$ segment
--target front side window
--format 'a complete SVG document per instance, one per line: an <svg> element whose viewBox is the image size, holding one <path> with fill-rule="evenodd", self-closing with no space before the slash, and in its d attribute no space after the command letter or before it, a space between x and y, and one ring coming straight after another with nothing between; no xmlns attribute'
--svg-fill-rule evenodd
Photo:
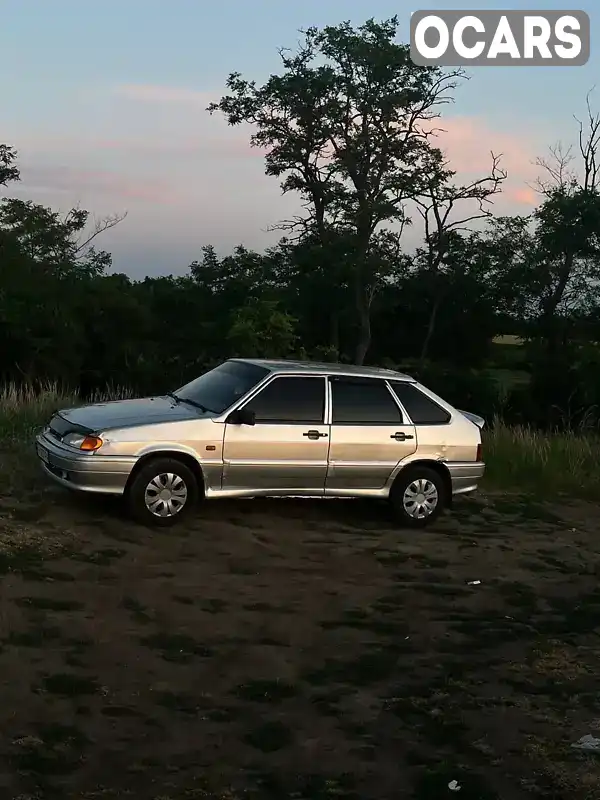
<svg viewBox="0 0 600 800"><path fill-rule="evenodd" d="M232 361L228 361L204 374L177 390L174 394L180 399L201 406L210 412L220 414L249 392L253 388L268 374L269 370L254 364Z"/></svg>
<svg viewBox="0 0 600 800"><path fill-rule="evenodd" d="M311 377L277 377L243 407L255 413L256 423L271 424L305 424L322 425L324 418L325 396L325 378Z"/></svg>
<svg viewBox="0 0 600 800"><path fill-rule="evenodd" d="M343 425L402 425L403 421L401 411L383 380L333 378L331 382L332 392L332 424Z"/></svg>
<svg viewBox="0 0 600 800"><path fill-rule="evenodd" d="M451 420L451 415L416 387L412 384L400 381L395 381L390 384L415 425L435 425L446 424Z"/></svg>

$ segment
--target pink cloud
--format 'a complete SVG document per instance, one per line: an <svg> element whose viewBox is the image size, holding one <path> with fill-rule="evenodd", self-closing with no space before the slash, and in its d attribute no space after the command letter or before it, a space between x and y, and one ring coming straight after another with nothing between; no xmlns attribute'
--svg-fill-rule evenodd
<svg viewBox="0 0 600 800"><path fill-rule="evenodd" d="M438 146L447 151L455 168L460 171L470 172L483 170L490 165L490 152L503 155L503 160L519 171L532 172L534 158L539 154L539 142L526 136L513 134L506 131L493 129L487 121L478 117L453 116L442 119L435 127L440 129L437 133Z"/></svg>
<svg viewBox="0 0 600 800"><path fill-rule="evenodd" d="M201 130L198 135L169 139L159 139L127 137L110 139L86 139L85 143L87 148L115 152L119 151L150 155L205 156L219 158L223 157L232 158L264 158L266 149L251 147L250 142L252 131L243 132L229 130L222 135L218 136L205 135Z"/></svg>
<svg viewBox="0 0 600 800"><path fill-rule="evenodd" d="M237 159L264 158L267 151L262 148L251 147L250 142L252 131L233 131L229 130L220 135L207 135L199 130L198 135L169 139L156 139L127 137L110 139L86 140L86 147L103 151L122 152L128 152L138 155L154 155L219 158Z"/></svg>
<svg viewBox="0 0 600 800"><path fill-rule="evenodd" d="M457 181L463 176L468 179L482 177L489 172L492 162L491 153L501 157L500 167L507 171L508 175L503 192L504 200L528 206L535 206L538 201L535 192L527 186L537 177L538 169L534 163L542 148L540 140L529 135L519 135L493 128L486 120L475 116L456 116L445 118L436 123L435 128L440 128L434 140L439 148L445 151L449 159L451 168L457 172Z"/></svg>
<svg viewBox="0 0 600 800"><path fill-rule="evenodd" d="M475 116L458 116L445 117L434 125L439 129L436 137L438 146L447 151L453 169L465 176L484 174L491 168L490 151L502 155L502 167L508 171L507 192L518 185L519 189L512 198L521 203L532 203L531 195L526 195L522 186L537 177L533 161L543 148L539 141L527 135L519 135L503 130L494 129L485 119ZM206 112L206 107L220 98L221 92L201 90L183 87L146 84L126 84L115 87L113 94L134 102L160 106L166 104L180 107L184 113L192 112L207 135L177 138L170 143L175 151L182 153L203 152L233 158L264 157L265 150L250 147L251 126L241 126L231 129L217 112L213 117ZM137 148L136 144L116 139L98 144L101 149L114 149ZM141 150L159 146L145 140L138 143Z"/></svg>
<svg viewBox="0 0 600 800"><path fill-rule="evenodd" d="M219 96L215 93L175 87L129 84L111 90L105 116L109 125L78 131L42 133L31 129L13 140L23 157L23 191L62 196L70 202L79 197L90 207L107 199L111 202L122 200L156 205L193 208L195 202L213 203L219 195L225 194L224 209L231 203L232 186L237 199L260 190L274 206L265 211L265 225L282 217L278 182L263 176L264 149L250 147L251 126L230 127L220 114L208 115L205 107ZM485 119L475 116L453 116L439 121L440 132L434 142L447 152L458 182L466 182L485 175L491 166L490 151L503 154L502 165L510 173L502 195L495 200L496 213L510 213L523 209L527 212L539 202L535 192L528 187L538 173L532 162L543 149L532 137L495 129Z"/></svg>
<svg viewBox="0 0 600 800"><path fill-rule="evenodd" d="M540 201L539 195L532 189L528 187L523 187L521 188L511 188L507 193L511 199L516 203L533 207L537 206Z"/></svg>
<svg viewBox="0 0 600 800"><path fill-rule="evenodd" d="M208 125L216 130L209 135L200 125L197 135L174 136L142 135L131 135L108 137L84 134L77 136L72 135L32 134L19 135L13 139L18 150L25 157L32 152L45 154L54 157L58 150L62 155L71 154L92 154L96 152L121 153L137 156L197 156L245 158L264 155L263 151L249 147L251 132L228 129L220 133L218 125L213 126L210 119Z"/></svg>
<svg viewBox="0 0 600 800"><path fill-rule="evenodd" d="M25 190L41 192L56 192L72 194L82 192L108 195L115 198L134 200L164 205L176 202L180 199L170 186L163 182L125 176L108 170L85 170L31 163L23 165L21 182L17 188L21 187Z"/></svg>

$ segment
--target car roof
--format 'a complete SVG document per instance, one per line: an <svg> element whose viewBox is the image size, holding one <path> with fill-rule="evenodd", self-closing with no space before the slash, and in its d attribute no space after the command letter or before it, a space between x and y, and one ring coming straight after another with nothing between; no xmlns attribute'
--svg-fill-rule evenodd
<svg viewBox="0 0 600 800"><path fill-rule="evenodd" d="M343 375L355 377L366 377L415 382L414 378L406 374L394 370L376 367L360 366L337 363L290 360L249 359L237 358L229 360L259 366L276 373L301 372L316 374Z"/></svg>

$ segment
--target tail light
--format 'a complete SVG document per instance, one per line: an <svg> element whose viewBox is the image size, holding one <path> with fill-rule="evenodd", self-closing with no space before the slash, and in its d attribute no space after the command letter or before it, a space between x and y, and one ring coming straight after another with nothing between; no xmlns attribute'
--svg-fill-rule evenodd
<svg viewBox="0 0 600 800"><path fill-rule="evenodd" d="M480 442L477 446L476 460L477 462L481 462L483 460L482 455L482 443Z"/></svg>

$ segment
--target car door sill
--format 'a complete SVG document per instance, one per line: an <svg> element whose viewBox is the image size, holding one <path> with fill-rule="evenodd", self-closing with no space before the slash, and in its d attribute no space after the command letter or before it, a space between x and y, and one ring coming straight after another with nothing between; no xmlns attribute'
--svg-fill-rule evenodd
<svg viewBox="0 0 600 800"><path fill-rule="evenodd" d="M229 487L227 488L213 488L207 489L205 495L206 499L231 498L270 497L288 497L292 496L303 497L324 497L324 489L315 488L309 489L294 488L280 489L264 489Z"/></svg>

